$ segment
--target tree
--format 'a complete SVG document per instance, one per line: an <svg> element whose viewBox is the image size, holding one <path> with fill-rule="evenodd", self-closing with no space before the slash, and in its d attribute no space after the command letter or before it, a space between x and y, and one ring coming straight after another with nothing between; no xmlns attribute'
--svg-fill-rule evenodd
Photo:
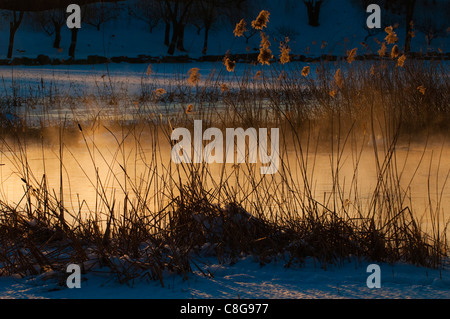
<svg viewBox="0 0 450 319"><path fill-rule="evenodd" d="M95 3L84 6L85 16L85 23L89 25L94 26L100 32L101 25L109 21L113 20L119 16L119 12L117 4L113 4L109 5L103 2Z"/></svg>
<svg viewBox="0 0 450 319"><path fill-rule="evenodd" d="M414 27L425 34L427 40L427 44L431 46L432 41L437 38L447 36L448 32L448 18L450 15L450 6L444 1L436 1L418 0L416 7L417 12L418 10L422 14L414 16Z"/></svg>
<svg viewBox="0 0 450 319"><path fill-rule="evenodd" d="M176 49L180 51L185 51L184 46L184 33L185 29L192 7L194 0L159 0L163 2L164 6L162 7L170 22L172 26L172 38L170 42L168 50L168 54L173 55Z"/></svg>
<svg viewBox="0 0 450 319"><path fill-rule="evenodd" d="M69 48L69 55L73 60L75 57L75 55L78 38L78 34L80 29L76 28L72 28L71 31L71 44ZM82 14L81 15L81 21L84 21L86 17L86 10L81 10Z"/></svg>
<svg viewBox="0 0 450 319"><path fill-rule="evenodd" d="M10 23L10 29L9 42L8 49L7 58L10 59L12 58L14 43L14 41L15 35L23 19L24 13L24 11L12 11L11 13L12 15Z"/></svg>
<svg viewBox="0 0 450 319"><path fill-rule="evenodd" d="M164 1L158 0L139 0L135 2L135 3L128 7L129 11L129 15L135 18L144 22L148 25L150 33L163 21L165 26L164 33L164 44L168 47L170 44L171 20L167 10L165 10L165 5Z"/></svg>
<svg viewBox="0 0 450 319"><path fill-rule="evenodd" d="M69 56L73 59L75 58L75 54L78 38L78 28L75 28L71 29L71 44L69 48Z"/></svg>
<svg viewBox="0 0 450 319"><path fill-rule="evenodd" d="M385 0L385 8L390 11L404 16L405 24L406 28L405 29L405 40L404 51L409 52L411 48L412 32L413 24L414 24L413 20L415 8L417 1L415 0Z"/></svg>
<svg viewBox="0 0 450 319"><path fill-rule="evenodd" d="M199 0L196 7L199 16L204 28L204 41L202 53L205 54L207 53L208 45L209 33L212 26L218 14L219 7L221 0Z"/></svg>
<svg viewBox="0 0 450 319"><path fill-rule="evenodd" d="M219 23L223 21L226 16L231 16L238 11L242 11L243 4L246 0L201 0L196 2L195 7L196 17L201 23L204 30L204 40L202 53L206 54L208 49L209 33L215 24Z"/></svg>
<svg viewBox="0 0 450 319"><path fill-rule="evenodd" d="M33 16L37 23L44 31L46 33L50 36L54 35L53 48L59 49L61 41L61 30L64 25L66 21L65 17L65 13L63 9L52 9L48 10L34 13Z"/></svg>
<svg viewBox="0 0 450 319"><path fill-rule="evenodd" d="M129 6L128 7L129 15L135 18L144 22L148 25L150 33L152 33L154 28L159 24L162 18L164 13L161 7L161 2L153 0L139 0ZM169 25L169 34L170 32L170 23Z"/></svg>
<svg viewBox="0 0 450 319"><path fill-rule="evenodd" d="M234 1L220 0L201 0L197 1L195 11L196 12L204 30L204 38L202 54L207 54L208 47L209 33L214 24L217 23L220 18L221 14L225 11L228 3L232 3Z"/></svg>
<svg viewBox="0 0 450 319"><path fill-rule="evenodd" d="M170 44L170 34L171 28L170 17L166 14L164 14L163 17L164 17L165 29L164 43L168 48Z"/></svg>
<svg viewBox="0 0 450 319"><path fill-rule="evenodd" d="M413 25L413 19L416 2L416 0L408 0L410 1L406 1L406 8L405 19L406 17L405 43L404 52L409 52L411 48L412 31Z"/></svg>
<svg viewBox="0 0 450 319"><path fill-rule="evenodd" d="M38 0L34 1L24 0L0 0L0 9L11 11L10 31L8 51L7 58L12 58L15 35L23 19L25 12L35 12L56 9L64 9L74 1L70 0ZM72 29L71 45L69 51L69 55L74 58L75 55L75 51L78 34L78 29ZM80 5L85 5L90 3L103 2L114 2L117 0L79 0L76 2ZM56 38L55 41L57 43Z"/></svg>
<svg viewBox="0 0 450 319"><path fill-rule="evenodd" d="M306 5L308 17L308 23L310 26L317 27L321 24L319 24L320 13L321 7L323 3L323 0L303 0L304 4Z"/></svg>

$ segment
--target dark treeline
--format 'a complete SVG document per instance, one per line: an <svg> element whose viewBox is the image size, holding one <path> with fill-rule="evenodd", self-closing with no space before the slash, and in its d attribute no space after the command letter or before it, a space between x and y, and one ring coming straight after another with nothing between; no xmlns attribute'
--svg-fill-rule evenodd
<svg viewBox="0 0 450 319"><path fill-rule="evenodd" d="M210 31L224 24L236 24L242 18L254 18L258 7L262 3L258 0L33 0L0 0L1 19L9 25L9 32L8 59L12 59L15 34L24 21L30 21L49 35L54 37L53 47L59 50L61 41L61 30L65 23L68 15L65 10L69 4L75 3L81 6L81 13L82 23L92 26L99 30L106 22L116 19L122 14L127 14L134 19L144 22L148 27L149 32L153 32L156 27L162 27L161 41L166 45L168 54L173 55L176 51L185 53L184 39L187 25L203 36L202 54L207 54L210 35ZM429 46L436 37L448 36L447 18L450 14L450 6L443 0L348 0L354 5L360 7L362 14L370 3L377 3L382 7L383 21L388 21L390 16L398 20L392 21L392 25L399 21L404 27L404 31L399 31L399 36L404 39L404 52L409 52L411 48L411 43L415 30L422 31L426 35ZM333 5L333 0L279 0L279 6L286 5L293 7L300 5L306 8L305 13L309 26L320 28L320 21L327 18L320 15L323 7ZM72 28L69 56L75 59L75 54L79 30ZM285 37L297 32L298 25L293 26L285 26ZM368 37L373 36L384 30L385 29L368 30ZM256 33L248 33L247 40ZM444 17L436 18L437 14Z"/></svg>
<svg viewBox="0 0 450 319"><path fill-rule="evenodd" d="M81 6L93 3L104 2L117 2L117 0L62 0L35 0L31 1L27 0L1 0L0 5L0 9L7 10L28 12L49 10L66 8L69 5L75 3Z"/></svg>
<svg viewBox="0 0 450 319"><path fill-rule="evenodd" d="M61 18L64 18L65 8L74 2L73 0L36 0L32 1L26 0L1 0L0 5L0 10L7 10L11 12L11 17L9 23L9 40L7 58L11 60L13 53L14 41L16 33L23 20L24 16L26 12L33 12L39 20L43 15L36 15L42 12L46 12L48 22L52 24L53 29L52 33L55 33L54 47L58 49L61 39L61 33L60 33L63 22ZM75 56L75 51L78 34L78 29L73 29L72 34L71 45L69 50L69 54L73 59ZM114 0L77 0L76 3L81 6L86 6L90 4L99 3L118 2ZM48 30L47 26L43 25L43 30ZM58 19L55 17L57 16L61 17Z"/></svg>
<svg viewBox="0 0 450 319"><path fill-rule="evenodd" d="M58 49L61 41L61 29L67 17L66 9L69 4L75 3L81 6L83 23L94 26L99 30L104 23L118 17L121 10L128 10L129 15L146 23L151 33L157 25L164 24L164 43L168 49L168 54L173 55L176 50L184 52L184 33L187 25L195 26L198 33L204 32L203 54L207 53L208 47L209 33L214 26L225 21L235 23L237 18L247 15L251 0L123 0L119 1L109 0L102 1L96 0L40 0L31 2L27 0L1 0L0 9L6 11L4 18L9 24L9 42L7 58L11 59L13 55L14 38L17 31L24 19L31 19L48 34L54 36L54 47ZM71 29L71 45L69 51L69 56L74 58L79 29Z"/></svg>

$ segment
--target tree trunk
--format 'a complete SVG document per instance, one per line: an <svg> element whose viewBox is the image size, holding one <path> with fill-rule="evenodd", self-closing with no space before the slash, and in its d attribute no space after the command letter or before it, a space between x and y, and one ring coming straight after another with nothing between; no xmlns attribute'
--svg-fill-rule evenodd
<svg viewBox="0 0 450 319"><path fill-rule="evenodd" d="M184 47L184 41L185 25L181 24L179 28L179 31L177 43L177 50L184 52L186 51Z"/></svg>
<svg viewBox="0 0 450 319"><path fill-rule="evenodd" d="M178 41L179 30L179 26L178 25L174 23L173 26L172 40L171 41L168 49L168 53L169 55L173 55L175 53L176 45Z"/></svg>
<svg viewBox="0 0 450 319"><path fill-rule="evenodd" d="M412 35L411 36L414 12L416 1L417 0L411 0L407 2L406 15L406 28L405 45L404 50L407 54L411 49L411 45Z"/></svg>
<svg viewBox="0 0 450 319"><path fill-rule="evenodd" d="M23 11L20 11L18 21L16 15L16 11L14 11L13 14L13 21L10 22L10 31L9 42L7 58L10 59L12 58L14 44L14 40L16 32L22 21L24 13Z"/></svg>
<svg viewBox="0 0 450 319"><path fill-rule="evenodd" d="M55 30L55 37L54 41L53 48L58 49L60 48L61 36L61 30L62 26L58 23L55 21L53 21Z"/></svg>
<svg viewBox="0 0 450 319"><path fill-rule="evenodd" d="M9 42L7 58L9 59L13 58L12 57L13 48L14 44L15 30L13 26L13 22L11 22L10 25L10 31Z"/></svg>
<svg viewBox="0 0 450 319"><path fill-rule="evenodd" d="M322 4L322 1L318 1L310 0L308 1L304 1L305 4L307 8L308 18L308 23L310 26L317 27L319 26L320 9Z"/></svg>
<svg viewBox="0 0 450 319"><path fill-rule="evenodd" d="M170 44L170 33L171 27L169 22L166 22L165 25L165 35L164 42L165 46L169 46Z"/></svg>
<svg viewBox="0 0 450 319"><path fill-rule="evenodd" d="M205 27L204 42L202 53L204 55L206 55L208 48L209 29L209 27Z"/></svg>
<svg viewBox="0 0 450 319"><path fill-rule="evenodd" d="M69 50L69 56L74 59L75 57L75 52L77 43L78 33L79 28L74 28L72 29L71 30L71 44Z"/></svg>

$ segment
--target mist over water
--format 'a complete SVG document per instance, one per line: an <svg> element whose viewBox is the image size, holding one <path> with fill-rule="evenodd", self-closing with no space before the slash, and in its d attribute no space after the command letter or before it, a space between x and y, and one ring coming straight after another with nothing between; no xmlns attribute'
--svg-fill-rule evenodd
<svg viewBox="0 0 450 319"><path fill-rule="evenodd" d="M146 205L153 213L162 209L169 203L170 197L178 194L177 185L189 182L182 166L171 163L171 145L166 137L160 136L155 139L151 132L140 131L136 140L136 130L131 133L124 130L109 131L104 129L92 134L78 132L65 139L62 151L62 167L60 159L61 149L57 138L44 142L33 139L23 142L19 152L18 145L11 144L9 150L2 146L0 173L1 183L0 200L18 205L26 205L26 186L24 178L37 188L45 182L48 189L73 215L87 218L97 215L106 220L112 202L117 218L123 214L126 199L135 206L137 202L136 194L146 195ZM364 205L370 206L379 179L373 146L366 143L359 159L359 152L347 146L340 155L321 149L304 155L302 161L298 152L292 146L282 147L281 169L288 168L299 193L306 193L300 166L303 162L306 166L308 185L314 200L330 208L344 204L345 212L350 215L356 210L364 211ZM439 218L442 231L450 219L450 187L447 178L450 168L450 148L435 139L436 143L403 145L398 145L395 154L396 169L400 180L401 198L405 199L403 206L409 208L425 230L431 231L431 218ZM272 176L260 176L258 165L204 164L207 171L203 187L214 191L225 184L242 197L252 185L246 176L250 173L257 180L280 182L284 176L279 172ZM274 187L273 197L281 196L282 190ZM381 155L384 141L378 141L379 151ZM251 194L249 201L256 201L257 195ZM334 203L335 198L341 198L340 203ZM25 162L18 160L21 155ZM63 193L61 197L61 181Z"/></svg>
<svg viewBox="0 0 450 319"><path fill-rule="evenodd" d="M13 203L20 207L26 205L27 182L36 189L45 188L74 216L106 220L112 207L117 217L121 217L127 209L145 200L145 211L158 212L178 196L180 186L195 187L186 168L171 162L171 146L167 133L177 122L170 119L179 119L192 124L197 115L201 119L205 114L213 127L216 123L212 113L226 110L225 105L237 107L232 111L238 115L236 125L249 127L253 121L267 120L265 113L271 98L275 98L274 109L286 107L283 94L292 94L289 107L311 107L309 97L304 98L303 90L314 77L319 77L319 73L312 72L308 79L300 75L304 63L295 64L288 70L267 69L263 80L253 78L259 67L238 64L233 74L228 74L221 63L205 63L198 65L203 78L197 87L186 85L187 71L197 65L188 64L171 64L151 65L151 76L144 65L59 66L46 69L39 67L0 68L4 83L4 97L18 96L18 103L15 110L33 127L44 128L44 139L24 138L19 144L14 140L1 144L0 171L0 199L7 203ZM258 164L242 165L223 164L197 165L203 187L219 194L226 194L240 202L246 202L245 208L249 210L258 205L271 215L302 214L300 202L310 199L346 217L358 218L368 210L375 201L387 205L400 205L399 209L409 209L428 233L439 219L440 230L448 231L446 227L450 219L450 188L447 178L450 168L450 149L440 136L429 136L428 141L416 139L414 143L397 142L391 164L396 176L380 174L380 170L385 170L388 141L378 136L374 138L365 134L349 142L341 149L320 145L312 145L307 152L299 152L298 146L281 140L281 166L277 175L260 177ZM236 90L236 100L225 95L216 99L208 90L219 90L219 83L225 83L228 90ZM59 138L60 128L67 124L76 127L80 122L84 131L65 133L62 149ZM134 124L151 119L166 133L155 134L154 128L142 129ZM149 98L152 92L161 88L171 92L161 100ZM188 116L183 112L189 103L194 103L194 114ZM395 194L385 193L390 183L396 183ZM357 65L368 72L370 65L355 61L353 66ZM316 129L326 131L328 123L318 123ZM328 72L332 75L339 66L330 64ZM250 112L250 119L240 113L240 107ZM291 79L285 84L281 75L287 75ZM375 141L379 162L375 160ZM214 112L208 113L208 108L214 108ZM303 80L297 82L296 74ZM197 106L196 97L202 101ZM255 95L247 94L254 89ZM220 203L222 198L213 198Z"/></svg>

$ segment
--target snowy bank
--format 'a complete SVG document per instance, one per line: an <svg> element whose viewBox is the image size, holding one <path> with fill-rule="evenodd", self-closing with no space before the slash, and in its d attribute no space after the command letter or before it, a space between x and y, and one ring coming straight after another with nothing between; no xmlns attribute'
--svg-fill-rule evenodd
<svg viewBox="0 0 450 319"><path fill-rule="evenodd" d="M82 285L80 289L72 289L59 285L52 276L31 277L26 279L0 278L0 298L44 298L57 299L61 298L76 299L192 299L301 299L370 299L374 298L389 299L450 299L450 269L448 264L441 270L435 270L404 264L381 264L381 288L368 289L366 281L370 273L366 272L368 263L349 262L341 266L330 266L325 269L314 263L312 259L308 259L303 266L296 268L285 268L283 262L275 262L262 266L250 257L245 257L236 263L221 265L211 259L195 260L202 272L193 265L194 272L185 281L181 276L171 275L166 278L164 287L157 281L148 281L142 280L124 285L118 284L113 276L100 270L82 276Z"/></svg>

